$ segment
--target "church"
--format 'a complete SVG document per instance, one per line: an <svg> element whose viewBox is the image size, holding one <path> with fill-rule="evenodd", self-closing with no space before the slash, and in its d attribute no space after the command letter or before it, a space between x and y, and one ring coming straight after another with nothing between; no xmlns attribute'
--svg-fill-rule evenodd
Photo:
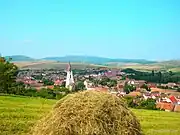
<svg viewBox="0 0 180 135"><path fill-rule="evenodd" d="M70 89L68 90L73 90L74 86L74 82L75 84L74 80L73 73L72 71L70 61L67 67L67 71L65 72L67 72L66 83L66 88Z"/></svg>

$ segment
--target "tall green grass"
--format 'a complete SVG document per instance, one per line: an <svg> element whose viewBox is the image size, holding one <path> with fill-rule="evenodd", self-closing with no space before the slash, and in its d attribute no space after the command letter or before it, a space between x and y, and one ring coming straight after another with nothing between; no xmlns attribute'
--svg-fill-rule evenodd
<svg viewBox="0 0 180 135"><path fill-rule="evenodd" d="M24 135L28 133L31 128L41 117L49 112L54 104L56 103L56 100L51 100L39 98L24 97L16 96L0 96L0 135ZM167 112L158 111L140 110L132 109L132 111L136 114L140 121L145 135L180 135L180 115L179 113Z"/></svg>
<svg viewBox="0 0 180 135"><path fill-rule="evenodd" d="M51 100L39 98L22 97L18 96L14 97L10 96L0 96L0 135L11 135L16 134L14 135L26 134L29 130L34 124L39 119L50 110L52 106L56 101L57 100Z"/></svg>

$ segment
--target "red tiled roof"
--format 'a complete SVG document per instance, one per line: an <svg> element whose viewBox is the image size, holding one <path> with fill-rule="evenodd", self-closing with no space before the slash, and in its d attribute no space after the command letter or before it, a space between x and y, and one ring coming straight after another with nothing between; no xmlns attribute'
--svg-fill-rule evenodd
<svg viewBox="0 0 180 135"><path fill-rule="evenodd" d="M107 92L108 92L108 88L96 88L95 87L96 91Z"/></svg>
<svg viewBox="0 0 180 135"><path fill-rule="evenodd" d="M56 80L54 83L54 85L61 85L64 80Z"/></svg>
<svg viewBox="0 0 180 135"><path fill-rule="evenodd" d="M137 96L139 96L143 95L139 92L137 92L133 91L135 92L131 92L127 95L135 97Z"/></svg>
<svg viewBox="0 0 180 135"><path fill-rule="evenodd" d="M91 88L91 90L103 92L108 92L108 88L96 87L95 88Z"/></svg>
<svg viewBox="0 0 180 135"><path fill-rule="evenodd" d="M176 104L178 102L176 98L174 97L176 96L172 96L169 98L172 102L172 103Z"/></svg>
<svg viewBox="0 0 180 135"><path fill-rule="evenodd" d="M49 86L47 86L47 88L52 89L55 87L52 85Z"/></svg>
<svg viewBox="0 0 180 135"><path fill-rule="evenodd" d="M156 108L158 108L162 110L162 109L172 111L174 110L174 105L170 103L166 103L160 102L158 104L157 102Z"/></svg>

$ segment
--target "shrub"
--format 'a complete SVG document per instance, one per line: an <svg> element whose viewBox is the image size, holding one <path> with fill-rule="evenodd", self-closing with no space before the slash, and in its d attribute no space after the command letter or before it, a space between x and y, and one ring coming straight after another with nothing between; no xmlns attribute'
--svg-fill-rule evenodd
<svg viewBox="0 0 180 135"><path fill-rule="evenodd" d="M66 97L66 94L60 93L56 93L56 99L58 100L64 97L65 95Z"/></svg>
<svg viewBox="0 0 180 135"><path fill-rule="evenodd" d="M37 95L37 90L32 88L28 89L25 89L23 95L25 96L36 97Z"/></svg>
<svg viewBox="0 0 180 135"><path fill-rule="evenodd" d="M146 99L148 100L143 100L141 101L139 106L138 106L135 108L142 109L154 110L158 110L156 108L156 100L152 99Z"/></svg>
<svg viewBox="0 0 180 135"><path fill-rule="evenodd" d="M156 100L152 99L148 99L146 100L139 98L141 97L134 97L136 98L128 96L127 96L123 98L127 104L128 106L128 107L140 109L156 110L157 110L156 107Z"/></svg>
<svg viewBox="0 0 180 135"><path fill-rule="evenodd" d="M53 91L54 90L46 89L41 89L41 90L37 92L37 96L44 98L51 99L55 99L56 95Z"/></svg>

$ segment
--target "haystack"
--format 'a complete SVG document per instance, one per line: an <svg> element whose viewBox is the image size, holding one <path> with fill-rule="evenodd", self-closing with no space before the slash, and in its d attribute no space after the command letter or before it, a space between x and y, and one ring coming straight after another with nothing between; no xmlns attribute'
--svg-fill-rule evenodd
<svg viewBox="0 0 180 135"><path fill-rule="evenodd" d="M121 99L117 97L110 94L101 92L93 91L87 91L81 92L75 94L71 94L65 97L58 102L53 109L51 113L40 121L35 127L33 131L33 135L141 135L141 130L140 125L134 114L130 111Z"/></svg>

